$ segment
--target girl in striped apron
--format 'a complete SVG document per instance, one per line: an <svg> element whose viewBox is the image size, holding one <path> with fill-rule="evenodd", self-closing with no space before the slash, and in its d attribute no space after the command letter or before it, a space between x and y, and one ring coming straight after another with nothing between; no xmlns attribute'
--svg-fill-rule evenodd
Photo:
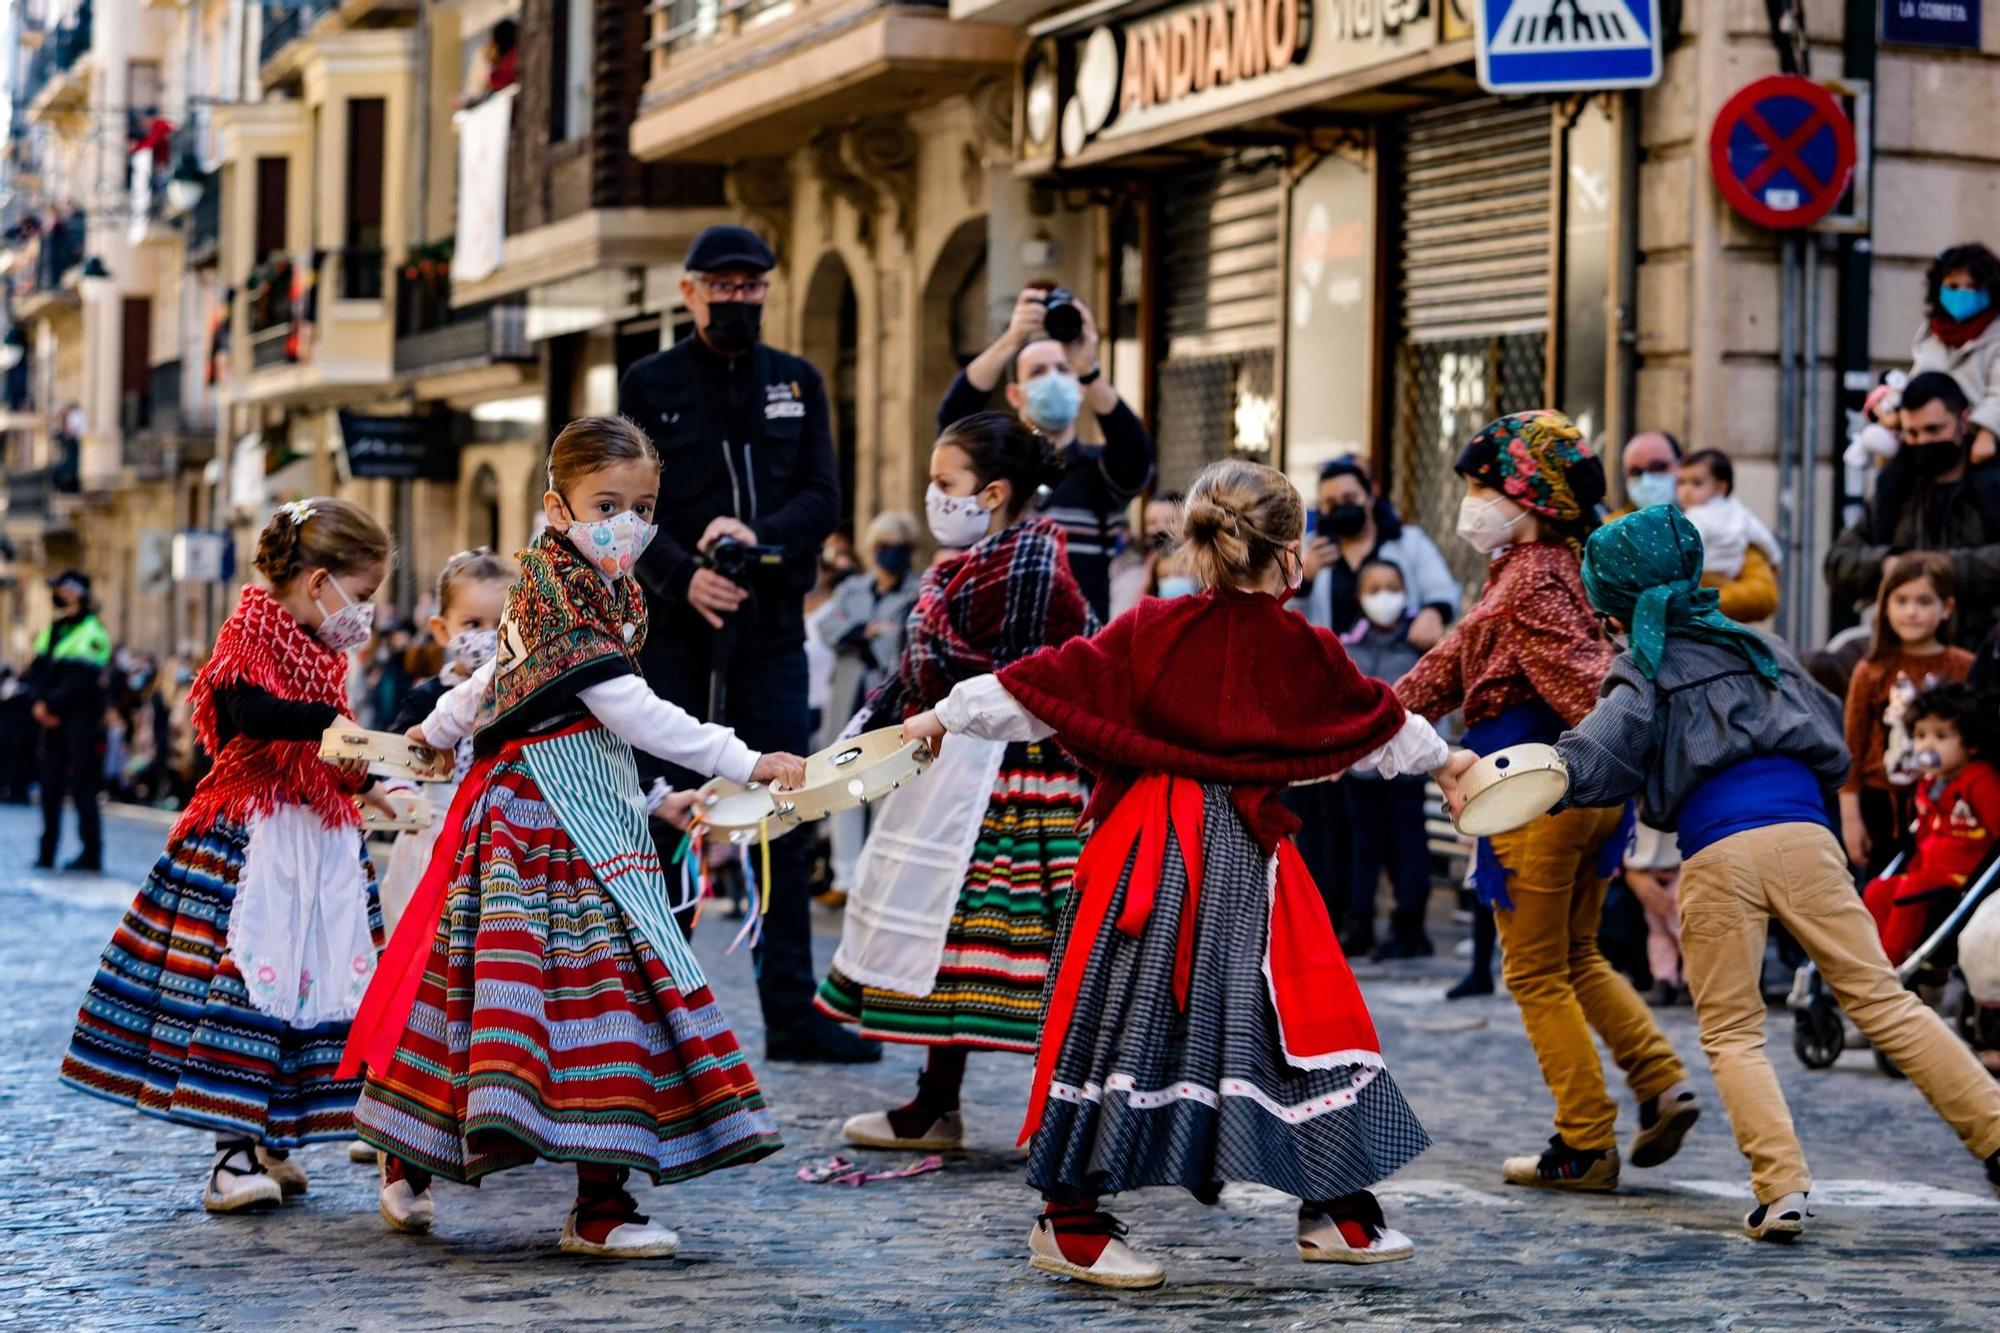
<svg viewBox="0 0 2000 1333"><path fill-rule="evenodd" d="M383 1152L382 1214L396 1230L427 1231L433 1219L432 1176L473 1184L492 1172L542 1159L576 1164L579 1192L560 1234L564 1252L618 1258L668 1257L678 1238L640 1213L624 1184L635 1169L661 1184L756 1160L781 1146L758 1086L671 913L633 757L633 745L688 768L747 781L802 782L803 762L791 755L751 753L727 728L699 723L646 688L635 661L646 632L645 606L630 569L650 535L660 462L643 433L623 419L582 418L565 427L550 450L546 531L520 556L521 576L510 591L495 659L446 696L411 735L444 749L473 734L477 759L461 784L425 878L414 893L350 1040L345 1068L368 1067L357 1131Z"/></svg>

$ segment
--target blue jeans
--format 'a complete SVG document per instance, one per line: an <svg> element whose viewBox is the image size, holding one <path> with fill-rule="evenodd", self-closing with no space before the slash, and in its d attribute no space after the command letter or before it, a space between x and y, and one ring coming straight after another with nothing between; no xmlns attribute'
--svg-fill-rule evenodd
<svg viewBox="0 0 2000 1333"><path fill-rule="evenodd" d="M809 881L812 839L801 832L771 842L770 906L757 956L759 992L767 1033L802 1024L811 1016L816 980L811 948ZM812 748L807 659L803 646L775 656L745 655L750 645L741 645L730 669L726 694L727 722L747 745L760 752L783 751L804 756ZM696 651L657 655L648 660L650 683L659 694L705 720L710 689L706 644ZM713 775L699 774L640 755L643 779L662 774L677 789L699 785Z"/></svg>

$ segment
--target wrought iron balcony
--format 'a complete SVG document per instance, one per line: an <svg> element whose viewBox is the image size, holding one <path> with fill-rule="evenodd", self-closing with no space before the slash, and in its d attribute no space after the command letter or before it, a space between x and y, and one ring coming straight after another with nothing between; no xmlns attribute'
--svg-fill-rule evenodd
<svg viewBox="0 0 2000 1333"><path fill-rule="evenodd" d="M492 303L455 309L451 306L449 277L441 263L435 268L406 266L397 277L397 335L394 352L394 372L399 376L435 374L505 362L530 361L536 353L525 331L525 307L518 303Z"/></svg>
<svg viewBox="0 0 2000 1333"><path fill-rule="evenodd" d="M75 11L70 20L54 30L35 51L29 62L19 101L22 106L31 105L54 79L68 72L91 47L93 21L91 5L85 3Z"/></svg>
<svg viewBox="0 0 2000 1333"><path fill-rule="evenodd" d="M287 5L265 5L263 34L260 46L260 63L267 64L287 46L305 34L320 17L336 6L338 0L293 0Z"/></svg>

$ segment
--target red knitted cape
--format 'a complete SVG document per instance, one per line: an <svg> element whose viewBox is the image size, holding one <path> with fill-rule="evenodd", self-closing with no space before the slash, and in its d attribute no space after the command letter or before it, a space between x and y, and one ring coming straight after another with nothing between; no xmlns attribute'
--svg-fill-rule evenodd
<svg viewBox="0 0 2000 1333"><path fill-rule="evenodd" d="M249 586L218 635L213 655L192 685L192 720L198 740L216 761L173 830L173 838L221 819L242 822L287 803L308 806L329 826L358 827L360 819L352 798L360 784L318 758L318 741L259 741L238 734L222 745L218 731L214 692L235 685L250 685L287 700L327 704L346 714L348 659L311 635L261 587Z"/></svg>
<svg viewBox="0 0 2000 1333"><path fill-rule="evenodd" d="M1100 822L1141 774L1161 773L1234 786L1233 800L1253 834L1269 851L1299 825L1275 798L1286 783L1332 775L1388 742L1402 726L1405 713L1388 686L1360 675L1336 637L1283 608L1271 595L1223 589L1206 596L1144 600L1093 638L1072 640L1000 669L998 679L1026 710L1055 729L1058 741L1098 779L1087 814Z"/></svg>

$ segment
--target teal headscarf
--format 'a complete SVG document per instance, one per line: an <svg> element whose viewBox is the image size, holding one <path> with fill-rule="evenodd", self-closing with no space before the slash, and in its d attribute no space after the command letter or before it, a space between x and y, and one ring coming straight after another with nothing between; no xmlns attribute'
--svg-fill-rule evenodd
<svg viewBox="0 0 2000 1333"><path fill-rule="evenodd" d="M1698 530L1672 505L1651 506L1596 530L1586 543L1581 576L1593 608L1628 625L1631 656L1647 678L1656 678L1667 638L1682 636L1729 648L1745 657L1761 676L1775 682L1780 674L1777 656L1762 636L1721 614L1717 590L1701 586L1704 550Z"/></svg>

